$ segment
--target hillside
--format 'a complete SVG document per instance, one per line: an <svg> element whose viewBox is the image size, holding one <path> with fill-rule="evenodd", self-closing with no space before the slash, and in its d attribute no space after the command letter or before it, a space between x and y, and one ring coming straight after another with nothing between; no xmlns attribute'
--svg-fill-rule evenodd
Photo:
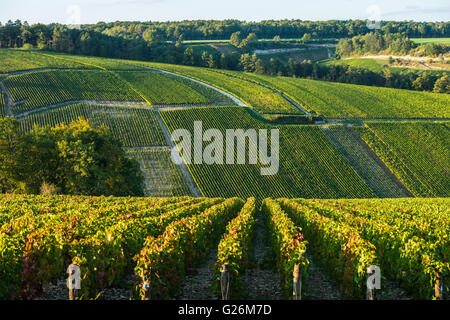
<svg viewBox="0 0 450 320"><path fill-rule="evenodd" d="M418 196L449 196L447 165L444 159L448 158L448 140L445 135L447 125L437 124L433 120L449 118L450 100L449 95L395 89L379 88L220 70L173 65L27 51L0 49L0 55L6 58L0 64L7 73L3 75L1 81L10 97L10 109L20 120L22 131L30 131L34 124L55 126L60 123L69 123L81 117L90 120L95 126L106 125L128 150L128 154L139 161L146 178L146 194L150 196L167 196L190 195L201 193L206 196L337 198L379 197L401 197L412 194ZM173 143L170 133L177 128L191 129L194 121L204 121L205 128L212 127L222 130L229 128L276 128L280 130L280 171L275 177L261 177L259 164L230 166L218 165L174 165L169 157ZM419 157L434 168L433 179L423 172L424 165L408 165L407 174L389 159L380 148L364 135L363 140L347 135L330 135L320 127L331 123L342 129L346 119L358 119L357 126L372 118L389 120L394 129L406 128L395 119L425 118L429 131L415 130L414 139L425 143L412 152L401 151L401 163L415 163ZM266 114L319 114L325 117L324 122L309 126L275 125L259 116ZM395 146L396 136L404 137L403 133L387 130L382 140ZM433 149L429 149L429 132L440 132L431 145ZM385 124L378 122L367 126L371 128L381 128ZM251 109L230 107L234 103ZM356 142L359 152L350 146ZM427 155L419 156L423 150L428 150ZM408 140L400 144L407 147Z"/></svg>
<svg viewBox="0 0 450 320"><path fill-rule="evenodd" d="M204 196L212 197L220 195L227 196L238 196L244 198L255 196L259 198L271 197L338 198L362 198L375 196L363 181L347 163L326 138L319 128L311 126L268 126L253 118L250 112L240 107L204 108L161 112L161 116L171 132L178 128L184 128L193 133L194 121L202 121L203 130L215 128L225 133L225 129L267 129L270 133L270 129L278 129L280 133L280 168L277 174L269 176L260 176L261 163L254 165L248 164L228 165L187 164L192 174ZM250 147L246 146L246 155Z"/></svg>
<svg viewBox="0 0 450 320"><path fill-rule="evenodd" d="M408 17L405 21L378 21L381 8L375 3L308 3L291 1L288 6L273 1L201 3L178 1L175 8L169 1L117 0L99 3L80 1L69 6L60 1L18 1L1 4L0 18L0 300L23 300L24 308L13 303L12 315L30 311L28 300L90 300L128 301L134 317L139 306L150 316L159 305L167 318L213 318L238 314L240 318L281 318L292 307L294 318L304 316L309 305L313 314L334 313L342 305L346 316L356 313L345 302L322 308L314 300L450 300L450 79L449 48L450 22L426 20L445 16L445 10L422 2L419 8L406 4L381 12L384 18ZM193 15L207 15L209 20L191 20ZM434 314L441 304L437 301L428 309ZM315 17L334 20L314 21ZM139 305L129 300L143 300ZM244 15L247 21L235 20Z"/></svg>

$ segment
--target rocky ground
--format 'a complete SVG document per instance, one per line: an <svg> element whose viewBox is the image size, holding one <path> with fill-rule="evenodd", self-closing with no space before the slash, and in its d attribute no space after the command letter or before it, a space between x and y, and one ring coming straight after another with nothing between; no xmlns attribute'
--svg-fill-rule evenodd
<svg viewBox="0 0 450 320"><path fill-rule="evenodd" d="M205 262L200 265L199 267L188 271L185 279L182 283L179 294L177 299L184 300L217 300L217 297L210 289L214 277L213 270L213 266L217 259L217 244L207 258Z"/></svg>
<svg viewBox="0 0 450 320"><path fill-rule="evenodd" d="M273 260L270 255L270 248L267 240L267 231L262 220L262 217L258 217L258 221L256 225L254 244L253 261L254 259L254 268L250 268L244 276L243 274L243 282L247 291L249 301L250 300L278 300L282 298L282 294L280 284L280 278L278 274L274 269Z"/></svg>

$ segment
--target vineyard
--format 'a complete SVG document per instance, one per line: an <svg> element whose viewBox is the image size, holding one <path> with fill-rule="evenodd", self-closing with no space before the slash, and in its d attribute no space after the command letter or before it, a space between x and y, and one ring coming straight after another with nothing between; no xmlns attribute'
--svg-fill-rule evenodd
<svg viewBox="0 0 450 320"><path fill-rule="evenodd" d="M225 71L221 70L220 73L227 74L231 76L258 83L277 90L285 94L307 110L324 116L328 118L450 118L450 95L388 88L379 88L360 85L345 84L297 78L279 77L231 71Z"/></svg>
<svg viewBox="0 0 450 320"><path fill-rule="evenodd" d="M22 212L12 212L12 217L6 217L1 228L0 245L3 258L0 263L2 276L1 289L2 298L32 298L39 294L43 284L56 279L65 273L65 263L76 263L83 271L82 278L84 283L82 294L86 298L95 298L102 288L120 283L122 277L133 269L133 258L142 248L147 237L161 235L172 222L201 213L209 208L225 210L236 206L235 200L177 198L134 200L126 198L109 199L105 198L94 200L90 198L67 198L57 197L48 203L48 199L38 199L38 203L31 202L28 210L18 209ZM35 280L33 276L34 271L38 269L41 276ZM9 202L16 200L6 198L4 201L9 209ZM32 199L24 199L22 206Z"/></svg>
<svg viewBox="0 0 450 320"><path fill-rule="evenodd" d="M439 277L447 278L450 270L449 258L450 250L449 236L450 216L448 199L380 200L286 200L279 200L280 205L303 230L305 237L310 243L314 256L330 269L340 281L342 288L350 295L360 295L365 289L363 281L365 271L369 265L379 265L383 271L386 278L399 282L418 299L432 299L435 293L434 284ZM447 283L443 291L450 291Z"/></svg>
<svg viewBox="0 0 450 320"><path fill-rule="evenodd" d="M336 147L358 173L376 194L379 198L399 198L408 196L407 190L403 190L391 175L387 173L384 164L379 162L371 153L357 135L353 132L351 128L347 128L342 126L331 126L323 130L324 134L330 139Z"/></svg>
<svg viewBox="0 0 450 320"><path fill-rule="evenodd" d="M154 72L117 72L123 80L124 79L145 96L152 104L157 105L186 104L208 104L215 103L227 105L231 105L234 103L231 100L216 91L189 80L175 76Z"/></svg>
<svg viewBox="0 0 450 320"><path fill-rule="evenodd" d="M0 73L7 73L17 71L21 71L45 68L58 68L64 69L66 68L81 69L92 68L80 63L70 60L57 59L48 55L44 55L36 53L30 51L16 50L0 49Z"/></svg>
<svg viewBox="0 0 450 320"><path fill-rule="evenodd" d="M210 165L204 164L187 164L199 188L205 196L212 197L220 194L226 197L238 196L244 198L255 196L259 198L272 197L336 198L341 197L354 198L376 197L371 190L337 151L317 126L287 126L273 127L265 125L253 117L248 109L237 107L221 107L219 108L194 108L183 110L174 110L160 113L170 131L180 128L186 129L192 133L194 121L202 121L203 129L215 128L220 130L224 133L226 129L270 129L278 128L280 132L280 168L277 174L270 176L262 176L260 172L261 164Z"/></svg>
<svg viewBox="0 0 450 320"><path fill-rule="evenodd" d="M367 123L364 128L355 128L366 142L370 146L410 192L417 197L448 197L450 194L450 185L449 181L450 169L449 163L450 151L449 149L450 141L449 129L446 123L441 124L413 123L415 124L383 123Z"/></svg>
<svg viewBox="0 0 450 320"><path fill-rule="evenodd" d="M4 84L11 96L15 104L12 108L12 113L17 114L54 104L70 101L85 100L114 101L143 101L142 97L138 94L122 80L112 73L99 71L46 71L40 72L22 74L10 76L4 80Z"/></svg>
<svg viewBox="0 0 450 320"><path fill-rule="evenodd" d="M110 129L114 137L122 142L123 146L130 147L164 146L167 142L153 110L129 107L120 107L101 105L73 104L39 113L35 113L20 119L20 123L22 131L30 131L34 125L55 127L59 124L69 124L81 117L89 121L95 126L105 125Z"/></svg>
<svg viewBox="0 0 450 320"><path fill-rule="evenodd" d="M141 166L141 170L145 178L145 182L146 186L145 195L152 197L173 197L191 195L191 192L188 187L186 180L181 171L180 167L174 164L171 159L171 153L169 148L162 149L142 148L130 148L126 150L128 155L139 162Z"/></svg>
<svg viewBox="0 0 450 320"><path fill-rule="evenodd" d="M31 132L35 126L55 126L86 118L94 127L107 127L129 157L138 161L145 180L144 198L32 195L8 194L0 194L0 299L68 299L67 268L73 263L81 268L81 289L70 293L80 299L140 299L145 300L200 299L367 299L368 266L381 267L382 289L376 291L376 299L449 299L450 253L450 187L449 144L450 95L364 86L169 64L66 55L52 52L0 49L0 80L6 91L0 91L0 117L6 116L6 96L11 97L11 112L18 121L20 133ZM175 164L171 156L177 129L185 129L192 139L192 154L183 153L184 164ZM223 144L214 149L214 163L207 163L203 150L212 150L212 137L195 140L194 124L201 121L204 134L210 128L222 133ZM260 133L267 134L267 158L279 151L279 170L274 175L263 175L262 170L271 166L263 158ZM236 131L232 146L243 145L244 157L234 148L234 164L228 163L226 140L230 129ZM16 141L10 135L0 139L0 148L14 156ZM0 192L4 181L15 184L2 163L0 167ZM279 131L279 147L272 142L274 128ZM250 140L252 128L256 133L257 148ZM255 164L250 161L251 153L258 155ZM201 162L191 161L201 154Z"/></svg>
<svg viewBox="0 0 450 320"><path fill-rule="evenodd" d="M88 56L78 56L54 53L48 53L40 53L43 55L50 58L64 62L69 63L75 63L80 64L86 67L104 70L120 71L129 70L137 71L145 69L143 67L137 64L127 60L113 59L100 57Z"/></svg>
<svg viewBox="0 0 450 320"><path fill-rule="evenodd" d="M5 99L2 91L0 91L0 117L2 117L6 116L6 110L5 103Z"/></svg>
<svg viewBox="0 0 450 320"><path fill-rule="evenodd" d="M209 283L203 284L218 297L224 294L231 298L240 298L248 289L248 283L242 281L243 276L252 270L253 248L257 220L262 218L270 245L267 254L274 254L274 266L277 270L285 298L292 297L292 285L298 275L303 283L308 282L311 259L322 263L328 275L338 283L339 289L347 298L365 299L366 268L373 264L382 266L383 286L380 294L387 289L385 283L401 287L416 298L432 299L435 293L434 284L439 277L448 277L450 266L448 262L449 250L450 215L448 199L346 200L264 199L260 210L253 198L245 202L237 198L118 198L66 196L34 196L2 195L0 199L0 250L2 257L0 264L0 299L34 299L41 296L49 284L64 278L67 266L73 262L80 267L82 285L78 298L83 299L95 298L102 299L102 294L110 288L121 288L133 299L155 300L176 298L188 271L199 266L209 252L216 251L215 263L209 266L215 276ZM229 280L224 288L223 270L227 270ZM448 284L444 284L443 294L448 295Z"/></svg>
<svg viewBox="0 0 450 320"><path fill-rule="evenodd" d="M388 60L376 59L375 59L353 58L355 59L349 59L341 60L343 59L335 60L330 60L323 63L325 65L348 65L357 68L369 70L376 73L380 73L384 71L383 70L384 65L388 64Z"/></svg>
<svg viewBox="0 0 450 320"><path fill-rule="evenodd" d="M213 70L202 68L183 66L178 66L165 64L145 63L147 66L180 74L202 81L225 91L237 97L249 105L257 111L261 113L273 114L274 113L299 113L299 110L292 105L278 94L271 90L238 78L229 77Z"/></svg>

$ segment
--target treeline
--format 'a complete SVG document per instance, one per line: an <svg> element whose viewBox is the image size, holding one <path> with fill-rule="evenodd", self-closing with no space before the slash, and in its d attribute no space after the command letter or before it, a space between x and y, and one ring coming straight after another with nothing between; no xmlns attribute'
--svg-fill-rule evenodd
<svg viewBox="0 0 450 320"><path fill-rule="evenodd" d="M157 37L159 41L176 41L181 38L185 40L214 40L229 39L233 33L238 32L245 36L254 33L259 39L271 39L277 36L284 38L300 38L307 32L315 38L342 38L365 34L371 31L367 26L367 22L363 20L341 20L319 21L285 20L270 20L258 22L246 22L235 20L197 20L195 21L167 22L118 22L106 23L100 22L94 25L86 25L82 27L88 30L95 31L109 35L131 39L138 37L143 39L151 32L152 37ZM443 37L450 35L450 22L416 22L406 21L402 22L392 21L384 21L380 30L384 33L399 33L409 37Z"/></svg>
<svg viewBox="0 0 450 320"><path fill-rule="evenodd" d="M86 121L80 120L69 125L62 125L54 128L46 127L35 127L30 133L25 133L20 130L18 121L10 117L0 118L0 193L53 194L135 196L143 196L143 179L139 165L136 161L127 158L119 142L114 140L108 129L104 127L95 129Z"/></svg>
<svg viewBox="0 0 450 320"><path fill-rule="evenodd" d="M253 33L260 39L287 38L300 38L307 34L314 38L347 38L366 34L371 32L364 20L332 20L328 21L272 20L257 22L244 22L236 20L198 20L196 21L166 22L118 22L106 23L102 22L92 25L82 25L78 33L70 34L70 41L77 42L77 37L83 37L82 41L89 41L89 36L94 40L111 40L115 38L137 41L142 40L147 43L157 43L166 41L199 40L214 40L229 39L233 33L239 32L244 38ZM9 21L4 25L0 24L0 47L20 47L26 43L47 45L48 41L52 40L55 29L61 31L63 26L56 24L45 25L41 24L30 25L17 19L15 22ZM392 34L396 33L408 37L447 37L450 33L450 22L438 22L386 21L381 23L380 34ZM119 43L124 45L124 41Z"/></svg>
<svg viewBox="0 0 450 320"><path fill-rule="evenodd" d="M364 85L414 90L425 91L431 91L439 93L450 93L450 80L448 76L448 72L441 72L410 70L405 70L397 72L393 72L389 69L385 69L382 73L377 73L367 69L354 67L349 65L325 65L308 61L299 62L290 59L287 64L283 64L278 60L273 58L268 61L264 61L260 59L255 55L243 54L239 62L239 66L243 71L264 74L314 79L319 80Z"/></svg>
<svg viewBox="0 0 450 320"><path fill-rule="evenodd" d="M396 55L407 55L436 57L441 56L450 51L450 46L432 43L419 46L402 34L383 34L379 32L371 32L364 35L358 35L351 38L340 39L336 50L337 55L341 57L346 57L355 55L376 54L384 53Z"/></svg>
<svg viewBox="0 0 450 320"><path fill-rule="evenodd" d="M14 22L9 21L8 23L0 27L0 48L10 48L35 47L39 49L56 51L74 54L92 55L104 57L130 59L150 59L153 51L150 44L141 39L130 40L119 37L115 37L97 32L70 28L57 24L52 24L48 25L38 24L31 26L18 20Z"/></svg>

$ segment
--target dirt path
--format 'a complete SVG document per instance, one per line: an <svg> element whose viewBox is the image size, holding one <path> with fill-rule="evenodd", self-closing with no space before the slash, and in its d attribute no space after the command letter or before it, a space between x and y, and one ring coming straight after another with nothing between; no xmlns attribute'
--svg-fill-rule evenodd
<svg viewBox="0 0 450 320"><path fill-rule="evenodd" d="M264 218L260 215L257 222L255 231L254 248L253 258L255 261L255 267L248 270L245 275L243 275L242 280L247 290L248 298L250 300L278 300L282 299L282 293L280 285L280 278L278 272L274 271L271 265L266 263L270 249L268 242L268 232L262 220Z"/></svg>
<svg viewBox="0 0 450 320"><path fill-rule="evenodd" d="M211 107L216 107L225 106L228 104L222 103L211 103L209 104L183 104L163 105L152 105L152 107L159 111L177 110L189 108Z"/></svg>
<svg viewBox="0 0 450 320"><path fill-rule="evenodd" d="M310 263L308 269L308 276L304 283L304 293L303 300L340 300L344 299L344 295L340 292L338 284L328 276L326 274L322 266L314 261L314 258L310 254L306 254L307 259Z"/></svg>
<svg viewBox="0 0 450 320"><path fill-rule="evenodd" d="M135 284L134 275L131 274L125 277L125 283L123 288L107 288L102 291L97 300L129 300L134 298L132 293L132 289ZM61 278L43 287L42 297L37 298L34 300L69 300L68 290L66 282L68 280L65 278Z"/></svg>
<svg viewBox="0 0 450 320"><path fill-rule="evenodd" d="M204 197L194 180L187 166L184 161L181 163L180 168L188 184L190 190L193 196L198 197ZM173 149L175 146L170 133L159 113L155 111L155 113L161 128L162 128L166 138L166 140L170 148Z"/></svg>
<svg viewBox="0 0 450 320"><path fill-rule="evenodd" d="M171 151L171 148L167 146L145 146L143 147L121 147L125 150L139 150L144 152L147 151Z"/></svg>
<svg viewBox="0 0 450 320"><path fill-rule="evenodd" d="M58 108L74 104L78 104L101 105L130 108L149 109L155 109L159 111L172 110L188 108L197 107L208 107L223 106L223 103L199 104L177 104L155 105L150 105L144 102L134 101L117 101L95 100L72 100L42 107L38 108L28 111L16 114L15 117L19 118L28 116L32 114L43 112L49 110Z"/></svg>
<svg viewBox="0 0 450 320"><path fill-rule="evenodd" d="M123 107L136 108L148 109L153 106L150 106L144 102L128 101L110 101L80 100L71 100L73 101L68 101L42 107L31 110L13 115L17 118L20 118L28 116L33 114L47 111L53 109L75 104L103 105Z"/></svg>
<svg viewBox="0 0 450 320"><path fill-rule="evenodd" d="M275 92L277 93L281 95L281 96L295 107L300 110L300 111L306 115L311 115L311 113L309 112L301 106L296 102L289 97L284 94L285 93Z"/></svg>
<svg viewBox="0 0 450 320"><path fill-rule="evenodd" d="M215 245L213 249L208 256L206 261L199 267L188 271L188 273L185 278L182 282L177 299L180 300L217 300L218 298L212 291L210 288L214 278L213 269L214 263L217 261L218 245Z"/></svg>

